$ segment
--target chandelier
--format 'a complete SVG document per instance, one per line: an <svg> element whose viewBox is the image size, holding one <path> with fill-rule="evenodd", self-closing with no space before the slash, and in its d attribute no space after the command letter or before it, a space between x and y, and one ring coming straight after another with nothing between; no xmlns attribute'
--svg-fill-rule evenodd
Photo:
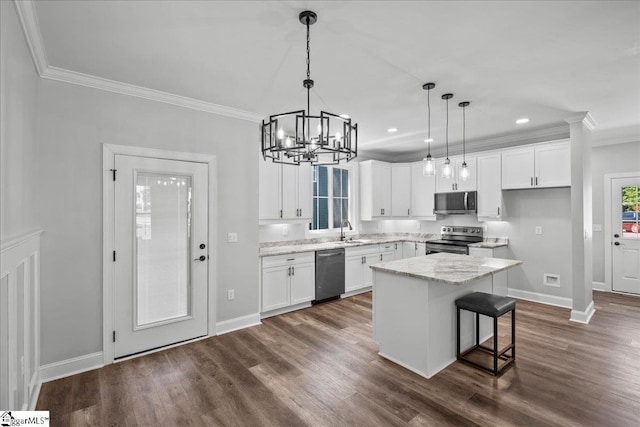
<svg viewBox="0 0 640 427"><path fill-rule="evenodd" d="M299 165L304 162L319 165L327 165L338 164L341 160L349 161L357 156L357 124L352 124L351 119L345 115L338 115L323 111L318 115L311 115L310 104L310 92L314 85L314 81L310 77L310 28L317 20L317 14L311 11L304 11L299 14L299 20L306 28L307 37L306 42L307 64L306 77L303 84L307 91L307 109L272 115L262 122L262 153L265 160L269 158L276 163Z"/></svg>

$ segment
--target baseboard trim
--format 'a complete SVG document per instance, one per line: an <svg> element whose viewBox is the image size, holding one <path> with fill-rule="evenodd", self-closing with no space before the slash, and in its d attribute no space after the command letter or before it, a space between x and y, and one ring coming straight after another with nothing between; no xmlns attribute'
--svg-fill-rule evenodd
<svg viewBox="0 0 640 427"><path fill-rule="evenodd" d="M372 286L368 286L368 287L363 288L347 292L341 295L341 298L347 298L356 295L372 291Z"/></svg>
<svg viewBox="0 0 640 427"><path fill-rule="evenodd" d="M611 291L611 289L607 289L606 284L603 282L592 281L592 289L596 291L609 292Z"/></svg>
<svg viewBox="0 0 640 427"><path fill-rule="evenodd" d="M559 297L551 295L516 289L508 288L508 295L509 297L521 299L545 304L555 306L572 309L572 298Z"/></svg>
<svg viewBox="0 0 640 427"><path fill-rule="evenodd" d="M31 394L28 409L26 410L33 411L34 411L37 405L38 400L40 391L41 389L42 382L38 373L37 377L36 382L34 386L34 389Z"/></svg>
<svg viewBox="0 0 640 427"><path fill-rule="evenodd" d="M249 315L243 316L228 320L216 323L216 335L220 335L249 327L256 326L261 324L260 315L259 313L255 313Z"/></svg>
<svg viewBox="0 0 640 427"><path fill-rule="evenodd" d="M103 358L103 351L94 353L41 366L40 369L40 378L42 383L47 382L66 377L99 368L104 367Z"/></svg>
<svg viewBox="0 0 640 427"><path fill-rule="evenodd" d="M311 307L311 302L307 302L305 303L298 304L291 306L285 307L261 313L261 317L262 319L271 317L307 308Z"/></svg>
<svg viewBox="0 0 640 427"><path fill-rule="evenodd" d="M588 324L592 317L595 312L595 307L593 301L591 301L588 307L583 311L572 310L570 320L577 323Z"/></svg>

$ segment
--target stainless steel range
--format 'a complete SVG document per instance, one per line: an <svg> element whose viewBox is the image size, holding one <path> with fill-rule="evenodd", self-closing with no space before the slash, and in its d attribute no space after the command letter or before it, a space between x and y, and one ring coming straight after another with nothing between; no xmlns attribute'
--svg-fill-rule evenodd
<svg viewBox="0 0 640 427"><path fill-rule="evenodd" d="M471 243L477 243L483 240L483 227L455 226L443 226L441 229L441 239L439 240L426 242L426 255L440 252L444 252L462 254L469 254L468 245Z"/></svg>

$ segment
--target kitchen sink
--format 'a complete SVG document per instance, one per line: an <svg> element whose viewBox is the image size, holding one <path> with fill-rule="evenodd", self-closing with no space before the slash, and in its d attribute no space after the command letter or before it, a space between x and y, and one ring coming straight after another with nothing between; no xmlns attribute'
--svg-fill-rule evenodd
<svg viewBox="0 0 640 427"><path fill-rule="evenodd" d="M344 240L344 243L347 244L361 244L370 243L373 241L369 240L358 239L354 239L352 240Z"/></svg>

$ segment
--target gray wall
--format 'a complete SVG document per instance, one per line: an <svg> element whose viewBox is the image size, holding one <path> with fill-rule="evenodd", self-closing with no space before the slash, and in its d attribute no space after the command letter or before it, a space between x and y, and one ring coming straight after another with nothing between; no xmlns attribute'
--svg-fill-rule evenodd
<svg viewBox="0 0 640 427"><path fill-rule="evenodd" d="M596 282L604 282L604 258L605 250L609 250L610 246L604 239L604 214L605 210L610 208L608 200L604 201L604 175L612 173L633 172L640 172L640 141L622 144L594 147L592 153L592 171L593 177L592 181L593 189L593 223L602 225L603 232L593 232L593 280Z"/></svg>
<svg viewBox="0 0 640 427"><path fill-rule="evenodd" d="M218 168L218 240L215 246L218 256L217 287L217 320L221 321L258 312L258 196L257 155L259 133L257 124L146 100L43 79L40 83L39 121L38 189L39 206L45 231L42 242L42 363L46 364L100 351L102 345L102 143L217 155ZM239 243L226 244L226 232L238 231ZM230 288L235 288L235 300L227 301L225 291Z"/></svg>
<svg viewBox="0 0 640 427"><path fill-rule="evenodd" d="M0 6L0 124L1 162L0 195L0 238L4 240L33 230L39 226L36 201L36 178L37 108L39 79L21 28L13 2L1 1Z"/></svg>

